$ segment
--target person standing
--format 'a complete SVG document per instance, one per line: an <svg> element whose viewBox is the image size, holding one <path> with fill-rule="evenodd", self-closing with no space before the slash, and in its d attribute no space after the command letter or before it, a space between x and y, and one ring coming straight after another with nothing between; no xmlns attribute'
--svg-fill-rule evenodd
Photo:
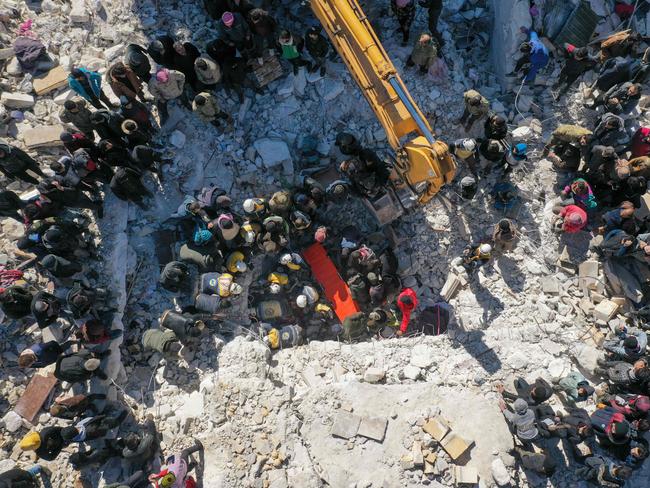
<svg viewBox="0 0 650 488"><path fill-rule="evenodd" d="M438 51L430 35L423 33L414 47L406 63L407 68L417 65L419 68L420 73L425 74L431 65L437 57Z"/></svg>
<svg viewBox="0 0 650 488"><path fill-rule="evenodd" d="M402 46L406 46L408 44L411 26L415 17L415 6L413 0L391 0L391 6L400 26L398 30L401 31L403 39L402 42Z"/></svg>
<svg viewBox="0 0 650 488"><path fill-rule="evenodd" d="M423 7L428 9L428 27L431 35L435 37L439 45L443 48L445 42L442 36L438 30L438 23L443 7L443 0L422 0L418 3Z"/></svg>
<svg viewBox="0 0 650 488"><path fill-rule="evenodd" d="M316 27L311 27L307 32L305 40L305 46L307 51L314 61L313 65L310 72L315 72L316 70L320 70L320 76L324 76L326 71L325 63L326 61L326 57L329 51L329 45L327 41L320 33L320 29Z"/></svg>
<svg viewBox="0 0 650 488"><path fill-rule="evenodd" d="M92 112L88 109L86 100L76 97L65 101L63 107L59 113L59 118L61 122L74 125L77 129L85 134L89 139L94 139L93 126L91 119Z"/></svg>
<svg viewBox="0 0 650 488"><path fill-rule="evenodd" d="M292 64L294 76L296 75L300 67L306 66L308 71L312 70L312 65L310 62L303 58L301 54L304 48L305 43L301 37L286 30L282 30L278 39L278 45L277 49L281 56Z"/></svg>
<svg viewBox="0 0 650 488"><path fill-rule="evenodd" d="M102 109L102 102L107 109L112 109L112 104L101 88L101 76L98 72L92 71L82 67L72 69L68 77L68 84L71 89L80 96L91 103L96 109Z"/></svg>
<svg viewBox="0 0 650 488"><path fill-rule="evenodd" d="M156 74L149 82L149 91L155 98L160 115L161 124L168 119L168 110L167 106L169 101L177 99L183 95L185 83L185 75L179 71L162 68Z"/></svg>

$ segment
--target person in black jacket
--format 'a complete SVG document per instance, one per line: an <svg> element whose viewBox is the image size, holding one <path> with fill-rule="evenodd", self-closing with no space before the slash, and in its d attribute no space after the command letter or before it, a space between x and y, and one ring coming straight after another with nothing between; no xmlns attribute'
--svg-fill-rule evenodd
<svg viewBox="0 0 650 488"><path fill-rule="evenodd" d="M105 381L108 377L100 368L100 359L105 357L110 354L110 350L100 353L96 353L86 350L80 350L78 352L62 356L57 359L54 374L55 377L62 381L66 381L70 383L79 383L91 379L94 375Z"/></svg>
<svg viewBox="0 0 650 488"><path fill-rule="evenodd" d="M157 150L147 145L136 145L131 152L131 159L135 165L136 169L143 171L148 170L157 174L160 180L162 177L162 171L161 167L166 164L171 164L174 159L165 158L163 151Z"/></svg>
<svg viewBox="0 0 650 488"><path fill-rule="evenodd" d="M82 271L83 269L82 265L77 262L52 254L47 254L38 261L42 272L46 273L55 278L69 278Z"/></svg>
<svg viewBox="0 0 650 488"><path fill-rule="evenodd" d="M36 318L39 328L43 329L56 322L62 310L61 304L55 296L45 291L39 291L34 297L31 304L31 309L32 315Z"/></svg>
<svg viewBox="0 0 650 488"><path fill-rule="evenodd" d="M436 39L439 45L442 47L444 46L445 42L437 27L438 25L439 18L442 12L443 6L443 0L422 0L419 2L420 6L428 9L428 27L430 32Z"/></svg>
<svg viewBox="0 0 650 488"><path fill-rule="evenodd" d="M100 465L104 463L109 459L116 457L121 457L121 454L124 447L122 440L109 440L105 439L102 447L76 452L70 455L69 462L75 470L80 470L91 465Z"/></svg>
<svg viewBox="0 0 650 488"><path fill-rule="evenodd" d="M159 440L152 414L148 414L141 434L134 432L127 434L124 438L124 442L125 446L122 452L122 457L133 466L143 467L153 460L160 447Z"/></svg>
<svg viewBox="0 0 650 488"><path fill-rule="evenodd" d="M19 319L31 314L31 305L33 298L33 293L29 290L23 287L16 285L11 285L0 293L0 306L7 317L11 319Z"/></svg>
<svg viewBox="0 0 650 488"><path fill-rule="evenodd" d="M502 117L496 114L492 114L487 117L484 126L485 134L485 138L489 139L502 140L506 138L508 134L508 128L506 120Z"/></svg>
<svg viewBox="0 0 650 488"><path fill-rule="evenodd" d="M143 47L136 44L129 44L126 48L124 59L124 62L143 82L148 83L151 77L151 65L147 56L147 50Z"/></svg>
<svg viewBox="0 0 650 488"><path fill-rule="evenodd" d="M201 335L205 325L201 320L194 319L191 315L178 313L173 310L167 310L161 315L160 322L161 326L174 332L181 343L186 344L188 341Z"/></svg>
<svg viewBox="0 0 650 488"><path fill-rule="evenodd" d="M98 146L100 153L100 162L113 168L118 167L125 167L132 166L133 161L132 161L130 152L127 148L120 144L111 140L106 139L99 141Z"/></svg>
<svg viewBox="0 0 650 488"><path fill-rule="evenodd" d="M55 341L50 341L45 343L37 343L22 351L19 356L18 361L19 366L23 368L43 368L55 363L59 356L63 354L67 349L75 343L74 341L68 341L62 344Z"/></svg>
<svg viewBox="0 0 650 488"><path fill-rule="evenodd" d="M93 124L93 128L97 133L101 139L107 139L111 141L117 142L121 141L123 135L121 127L122 123L125 119L117 112L101 109L94 112L91 117L91 123Z"/></svg>
<svg viewBox="0 0 650 488"><path fill-rule="evenodd" d="M195 91L199 91L198 81L194 65L196 59L200 56L200 52L196 46L189 42L182 43L176 41L173 45L173 63L174 69L181 72L185 75L185 79Z"/></svg>
<svg viewBox="0 0 650 488"><path fill-rule="evenodd" d="M168 69L174 69L174 39L170 36L164 35L159 37L150 43L147 49L147 52L156 63Z"/></svg>
<svg viewBox="0 0 650 488"><path fill-rule="evenodd" d="M119 199L133 202L142 208L145 208L144 199L153 196L151 192L145 187L141 180L142 174L141 172L132 168L119 167L116 172L110 183L110 187L113 192Z"/></svg>
<svg viewBox="0 0 650 488"><path fill-rule="evenodd" d="M546 401L553 395L553 391L552 387L548 382L541 378L537 378L533 385L528 384L526 380L522 378L517 378L514 382L514 386L517 393L516 395L508 392L502 386L498 387L504 398L515 400L518 398L524 399L529 405L533 406L538 405Z"/></svg>
<svg viewBox="0 0 650 488"><path fill-rule="evenodd" d="M590 56L587 47L577 48L571 45L566 45L567 53L567 58L556 83L552 88L554 90L559 90L555 96L556 100L566 93L579 77L586 72L594 68L597 63L596 57Z"/></svg>
<svg viewBox="0 0 650 488"><path fill-rule="evenodd" d="M19 212L26 205L14 191L4 190L0 192L0 217L7 217L15 220L22 224L24 220L23 216Z"/></svg>
<svg viewBox="0 0 650 488"><path fill-rule="evenodd" d="M67 444L64 440L61 435L63 428L55 426L45 428L39 432L31 432L24 437L19 443L19 447L23 450L35 451L35 453L38 457L47 461L52 461L57 458L61 451Z"/></svg>
<svg viewBox="0 0 650 488"><path fill-rule="evenodd" d="M106 394L80 394L69 397L59 397L54 399L54 404L50 407L49 412L51 416L64 419L72 420L85 415L87 411L91 411L93 415L97 415L100 411L93 401L97 400L106 400Z"/></svg>
<svg viewBox="0 0 650 488"><path fill-rule="evenodd" d="M16 147L0 141L0 172L8 178L21 180L27 183L38 184L38 180L26 172L29 170L41 177L45 176L37 162L25 152Z"/></svg>
<svg viewBox="0 0 650 488"><path fill-rule="evenodd" d="M65 427L61 432L62 438L68 443L76 442L80 443L103 438L107 435L109 431L122 423L126 418L128 414L128 410L124 410L116 417L110 417L106 415L97 415L93 417L87 417L82 419L73 426Z"/></svg>
<svg viewBox="0 0 650 488"><path fill-rule="evenodd" d="M252 37L252 46L250 52L251 57L263 58L265 51L273 49L275 44L275 36L277 24L274 18L266 11L260 8L255 8L249 12L247 17L251 29Z"/></svg>
<svg viewBox="0 0 650 488"><path fill-rule="evenodd" d="M40 473L49 476L50 470L42 466L37 464L27 470L16 468L0 473L0 488L39 488L41 485L36 476Z"/></svg>
<svg viewBox="0 0 650 488"><path fill-rule="evenodd" d="M305 39L305 46L308 52L314 61L313 65L310 72L314 72L320 68L320 76L324 76L326 72L326 67L325 65L326 57L329 51L329 45L327 41L320 33L320 29L317 27L311 27L307 32Z"/></svg>

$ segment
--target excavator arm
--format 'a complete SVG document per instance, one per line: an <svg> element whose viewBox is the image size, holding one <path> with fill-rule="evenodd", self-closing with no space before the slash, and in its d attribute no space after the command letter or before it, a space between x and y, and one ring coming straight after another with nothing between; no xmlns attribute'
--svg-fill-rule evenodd
<svg viewBox="0 0 650 488"><path fill-rule="evenodd" d="M450 183L455 174L456 167L445 143L435 140L430 125L413 100L356 0L311 0L312 9L330 38L387 134L388 141L397 154L396 169L400 176L416 194L421 204L431 199L445 183Z"/></svg>

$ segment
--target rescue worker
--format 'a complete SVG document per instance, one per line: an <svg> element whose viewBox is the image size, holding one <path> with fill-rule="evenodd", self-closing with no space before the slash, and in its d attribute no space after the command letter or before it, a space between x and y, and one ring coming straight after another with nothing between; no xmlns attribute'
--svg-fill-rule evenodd
<svg viewBox="0 0 650 488"><path fill-rule="evenodd" d="M18 358L18 365L23 368L43 368L55 363L59 356L65 353L74 343L74 341L68 341L62 344L55 341L49 341L45 343L37 343L22 351Z"/></svg>
<svg viewBox="0 0 650 488"><path fill-rule="evenodd" d="M229 123L233 120L231 117L220 109L218 102L215 96L207 92L202 92L195 96L192 104L192 108L195 114L196 114L204 121L210 123L219 129L221 126L221 121L223 120Z"/></svg>
<svg viewBox="0 0 650 488"><path fill-rule="evenodd" d="M24 451L33 451L40 460L52 461L56 459L62 450L67 444L61 436L62 427L56 426L50 426L43 429L39 432L31 432L25 435L19 443L19 447Z"/></svg>
<svg viewBox="0 0 650 488"><path fill-rule="evenodd" d="M79 97L75 97L65 101L63 106L58 115L62 123L71 124L80 131L84 133L90 140L94 139L93 129L93 125L90 119L92 112L87 107L87 101Z"/></svg>
<svg viewBox="0 0 650 488"><path fill-rule="evenodd" d="M411 67L417 65L419 68L420 73L425 74L438 55L437 47L434 43L430 35L423 33L420 36L406 62L406 67Z"/></svg>
<svg viewBox="0 0 650 488"><path fill-rule="evenodd" d="M390 171L386 165L377 155L374 151L362 147L354 136L348 133L342 132L337 135L336 141L336 145L344 155L353 157L342 162L340 166L341 171L347 175L355 189L363 196L370 196L379 192L387 183L390 175Z"/></svg>
<svg viewBox="0 0 650 488"><path fill-rule="evenodd" d="M469 90L464 93L464 111L459 123L462 124L466 131L469 131L475 122L487 115L489 110L489 101L476 90Z"/></svg>
<svg viewBox="0 0 650 488"><path fill-rule="evenodd" d="M142 343L145 350L151 350L159 353L170 359L178 359L178 354L182 348L182 345L173 330L168 329L164 330L158 329L147 329L142 336Z"/></svg>
<svg viewBox="0 0 650 488"><path fill-rule="evenodd" d="M309 71L314 72L318 70L321 77L325 76L326 70L326 57L329 51L329 44L325 38L320 33L320 29L317 27L311 27L307 32L305 39L305 48L313 60L314 61Z"/></svg>
<svg viewBox="0 0 650 488"><path fill-rule="evenodd" d="M110 350L100 353L83 349L77 352L65 355L59 357L56 362L54 376L62 381L66 381L70 383L78 383L86 381L95 376L103 380L107 380L108 376L100 368L100 360L110 354Z"/></svg>
<svg viewBox="0 0 650 488"><path fill-rule="evenodd" d="M38 163L25 152L18 148L0 140L0 172L6 177L10 179L17 179L27 183L38 184L38 180L34 177L27 173L28 170L41 177L45 176Z"/></svg>
<svg viewBox="0 0 650 488"><path fill-rule="evenodd" d="M273 51L276 43L276 37L277 23L273 17L266 11L261 8L254 8L248 12L248 20L252 35L252 46L250 52L251 56L257 58L257 63L262 65L265 53L269 53Z"/></svg>
<svg viewBox="0 0 650 488"><path fill-rule="evenodd" d="M492 247L490 244L485 243L481 244L472 244L467 246L464 251L462 256L463 260L462 264L469 273L488 263L491 259Z"/></svg>

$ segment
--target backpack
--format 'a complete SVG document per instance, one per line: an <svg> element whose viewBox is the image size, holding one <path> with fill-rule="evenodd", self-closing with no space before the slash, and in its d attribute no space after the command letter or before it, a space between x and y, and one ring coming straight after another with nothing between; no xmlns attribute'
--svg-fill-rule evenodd
<svg viewBox="0 0 650 488"><path fill-rule="evenodd" d="M370 299L369 292L366 283L361 274L357 273L347 280L347 284L350 289L351 295L354 300L363 303L367 303Z"/></svg>

